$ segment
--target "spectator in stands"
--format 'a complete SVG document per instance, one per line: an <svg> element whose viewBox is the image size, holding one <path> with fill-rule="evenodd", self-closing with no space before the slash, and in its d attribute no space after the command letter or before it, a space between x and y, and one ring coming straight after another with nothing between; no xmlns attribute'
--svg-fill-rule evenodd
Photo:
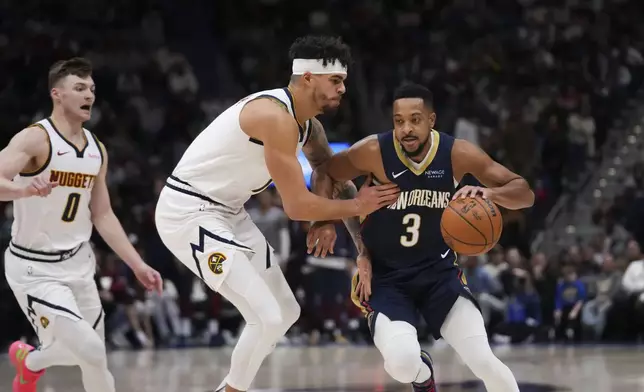
<svg viewBox="0 0 644 392"><path fill-rule="evenodd" d="M508 299L505 322L496 327L493 338L497 343L520 343L533 340L541 323L541 308L539 295L534 288L529 274L522 269L523 273L518 273L514 281L514 292Z"/></svg>
<svg viewBox="0 0 644 392"><path fill-rule="evenodd" d="M621 289L622 272L618 270L611 254L605 254L603 258L601 266L602 270L601 274L591 283L594 287L588 291L596 292L596 296L585 304L582 311L582 325L591 331L592 335L595 340L601 340L606 322L606 317L612 305L614 299Z"/></svg>
<svg viewBox="0 0 644 392"><path fill-rule="evenodd" d="M540 298L542 321L543 325L549 327L554 326L554 317L555 295L557 284L557 277L553 267L543 253L535 253L531 259L531 277L535 288Z"/></svg>
<svg viewBox="0 0 644 392"><path fill-rule="evenodd" d="M554 318L556 329L557 339L581 341L582 335L580 316L582 308L586 299L586 290L583 284L578 278L575 265L573 264L568 264L563 267L562 272L563 277L557 286L555 298L555 305Z"/></svg>
<svg viewBox="0 0 644 392"><path fill-rule="evenodd" d="M459 259L459 264L463 270L464 275L467 281L468 286L474 296L478 300L486 326L490 321L491 313L496 312L504 312L505 308L505 304L503 300L498 298L503 296L503 289L500 283L496 277L492 277L488 270L481 265L478 257L474 256L464 256Z"/></svg>

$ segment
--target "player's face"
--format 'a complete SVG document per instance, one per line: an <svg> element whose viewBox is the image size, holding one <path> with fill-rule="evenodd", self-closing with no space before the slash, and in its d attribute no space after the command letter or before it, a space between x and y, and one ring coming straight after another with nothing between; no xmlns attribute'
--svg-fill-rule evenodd
<svg viewBox="0 0 644 392"><path fill-rule="evenodd" d="M436 116L434 112L425 106L422 98L403 98L394 101L393 108L394 132L396 138L402 146L405 153L411 158L416 157L426 152L428 145L430 135L435 123Z"/></svg>
<svg viewBox="0 0 644 392"><path fill-rule="evenodd" d="M52 97L57 104L61 105L66 115L84 122L89 120L91 116L91 109L95 99L95 84L91 77L84 78L74 75L68 75L57 84L51 91Z"/></svg>
<svg viewBox="0 0 644 392"><path fill-rule="evenodd" d="M316 103L323 113L329 113L337 110L340 104L342 97L346 91L346 88L344 82L347 75L339 74L325 74L321 75L311 75L314 89L313 92Z"/></svg>

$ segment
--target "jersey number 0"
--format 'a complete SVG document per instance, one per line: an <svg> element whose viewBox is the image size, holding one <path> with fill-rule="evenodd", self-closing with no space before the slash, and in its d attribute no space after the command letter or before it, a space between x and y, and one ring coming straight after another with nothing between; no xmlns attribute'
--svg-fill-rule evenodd
<svg viewBox="0 0 644 392"><path fill-rule="evenodd" d="M65 222L74 222L75 218L78 211L81 195L78 193L70 193L68 197L67 202L62 215L61 219Z"/></svg>

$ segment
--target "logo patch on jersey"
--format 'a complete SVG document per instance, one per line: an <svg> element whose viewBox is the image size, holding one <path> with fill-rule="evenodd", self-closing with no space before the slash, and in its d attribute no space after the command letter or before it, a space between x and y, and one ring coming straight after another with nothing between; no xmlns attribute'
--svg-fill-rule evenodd
<svg viewBox="0 0 644 392"><path fill-rule="evenodd" d="M451 198L451 193L443 191L435 191L424 189L413 189L415 190L401 192L397 201L388 207L388 209L399 210L403 210L409 207L417 206L418 207L422 207L444 209L447 207Z"/></svg>
<svg viewBox="0 0 644 392"><path fill-rule="evenodd" d="M219 252L212 253L208 257L208 267L215 275L219 275L223 273L223 264L227 258L226 256Z"/></svg>
<svg viewBox="0 0 644 392"><path fill-rule="evenodd" d="M57 155L60 156L62 156L72 151L57 151Z"/></svg>
<svg viewBox="0 0 644 392"><path fill-rule="evenodd" d="M425 173L426 177L429 178L437 178L435 179L442 178L445 174L445 170L443 169L439 169L441 170L426 170Z"/></svg>
<svg viewBox="0 0 644 392"><path fill-rule="evenodd" d="M45 317L44 316L40 318L40 322L43 328L46 329L50 323L49 320Z"/></svg>
<svg viewBox="0 0 644 392"><path fill-rule="evenodd" d="M96 175L72 172L68 172L55 170L51 170L50 177L50 182L58 182L59 187L67 187L85 189L92 189Z"/></svg>

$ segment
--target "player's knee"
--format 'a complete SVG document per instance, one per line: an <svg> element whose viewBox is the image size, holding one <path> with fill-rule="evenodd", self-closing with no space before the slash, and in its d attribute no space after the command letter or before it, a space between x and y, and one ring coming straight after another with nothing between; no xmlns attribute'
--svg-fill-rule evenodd
<svg viewBox="0 0 644 392"><path fill-rule="evenodd" d="M84 348L85 353L83 356L83 360L90 365L96 367L107 367L107 357L105 347L102 341L97 334Z"/></svg>
<svg viewBox="0 0 644 392"><path fill-rule="evenodd" d="M390 376L401 383L409 383L415 380L420 370L421 363L420 354L420 345L418 341L416 329L410 324L402 321L392 321L386 316L382 314L378 314L375 323L375 328L374 341L383 356L385 364L385 369Z"/></svg>
<svg viewBox="0 0 644 392"><path fill-rule="evenodd" d="M385 364L385 369L391 377L402 383L409 383L415 380L421 367L420 348L416 338L410 335L399 335L391 340L391 341L383 351L383 355Z"/></svg>

